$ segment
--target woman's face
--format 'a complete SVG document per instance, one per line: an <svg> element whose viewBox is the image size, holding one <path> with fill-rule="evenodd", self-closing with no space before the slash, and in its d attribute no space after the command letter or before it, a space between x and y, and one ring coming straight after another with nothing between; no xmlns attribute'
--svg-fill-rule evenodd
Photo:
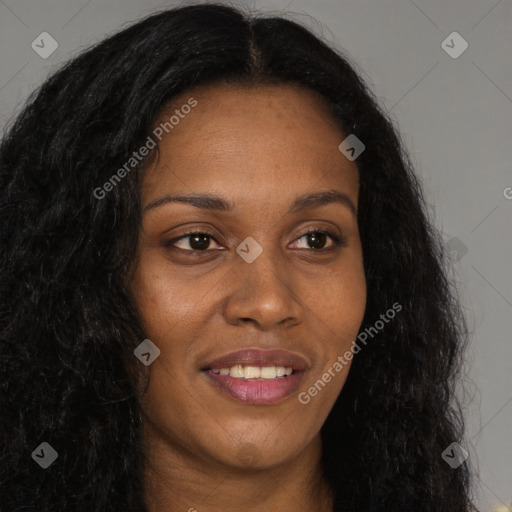
<svg viewBox="0 0 512 512"><path fill-rule="evenodd" d="M347 160L337 148L346 135L342 133L314 93L291 85L251 88L212 86L181 96L155 124L155 128L179 110L179 121L163 132L159 157L148 169L143 182L142 202L144 211L137 261L132 286L148 338L160 349L160 356L149 366L150 380L142 404L146 432L154 442L206 462L233 466L272 467L298 457L318 434L347 377L350 363L339 369L339 358L349 349L358 332L365 310L366 288L356 214L358 203L358 172L355 163ZM170 195L203 196L193 204L170 199ZM198 102L193 108L179 109L184 106L191 97ZM192 231L205 234L184 236Z"/></svg>

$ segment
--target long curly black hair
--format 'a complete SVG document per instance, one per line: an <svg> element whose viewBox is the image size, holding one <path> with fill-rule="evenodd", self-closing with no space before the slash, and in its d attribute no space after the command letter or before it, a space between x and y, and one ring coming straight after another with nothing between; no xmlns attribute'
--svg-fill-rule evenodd
<svg viewBox="0 0 512 512"><path fill-rule="evenodd" d="M0 351L1 421L0 511L140 512L145 510L142 490L144 458L140 436L140 384L143 374L132 350L146 337L128 289L129 270L134 260L141 217L140 188L144 165L125 176L101 201L93 193L143 145L159 112L168 101L193 87L216 83L247 85L295 83L317 92L324 100L345 134L354 133L367 147L356 161L360 176L359 221L368 291L367 307L361 331L370 326L397 301L403 310L355 356L348 379L322 429L324 472L334 493L334 512L361 511L467 512L474 509L468 461L453 470L440 455L453 442L462 441L464 428L462 410L453 390L460 376L467 339L464 319L454 290L448 279L441 239L429 217L419 183L397 131L349 59L297 23L278 17L251 16L232 7L214 4L197 4L158 12L100 42L65 65L36 90L4 136L0 149ZM58 452L58 460L44 471L32 459L32 451L46 441Z"/></svg>

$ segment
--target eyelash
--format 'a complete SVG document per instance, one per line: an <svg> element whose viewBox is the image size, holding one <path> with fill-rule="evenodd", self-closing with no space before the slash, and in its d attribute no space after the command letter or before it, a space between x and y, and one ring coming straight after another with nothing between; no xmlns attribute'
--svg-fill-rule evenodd
<svg viewBox="0 0 512 512"><path fill-rule="evenodd" d="M310 228L296 239L296 241L311 233L317 233L326 235L332 239L333 243L331 247L320 249L308 249L317 253L326 253L336 249L337 248L346 246L346 240L342 237L340 237L331 231L315 228ZM195 235L205 235L209 238L213 239L218 245L219 243L211 233L206 230L198 230L194 231L188 232L178 237L164 243L164 246L171 250L183 251L192 255L203 255L211 251L208 249L202 251L183 249L175 247L172 247L173 244L185 238Z"/></svg>

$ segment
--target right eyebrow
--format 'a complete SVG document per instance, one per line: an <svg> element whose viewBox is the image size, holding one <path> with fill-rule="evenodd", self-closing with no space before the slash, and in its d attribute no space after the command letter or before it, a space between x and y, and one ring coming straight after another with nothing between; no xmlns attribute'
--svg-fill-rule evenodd
<svg viewBox="0 0 512 512"><path fill-rule="evenodd" d="M235 204L215 195L207 194L179 194L171 195L169 194L150 203L143 208L143 213L151 209L173 202L179 202L189 204L198 208L213 211L233 211L235 208Z"/></svg>

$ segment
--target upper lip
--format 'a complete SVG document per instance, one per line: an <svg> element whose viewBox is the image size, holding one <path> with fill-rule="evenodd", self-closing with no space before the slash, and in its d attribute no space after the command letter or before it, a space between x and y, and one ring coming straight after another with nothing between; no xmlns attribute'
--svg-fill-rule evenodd
<svg viewBox="0 0 512 512"><path fill-rule="evenodd" d="M304 370L307 366L306 360L301 356L295 353L280 349L243 349L228 354L215 359L210 362L206 365L202 367L202 370L229 368L236 365L262 366L280 366L292 368L293 370L300 371Z"/></svg>

